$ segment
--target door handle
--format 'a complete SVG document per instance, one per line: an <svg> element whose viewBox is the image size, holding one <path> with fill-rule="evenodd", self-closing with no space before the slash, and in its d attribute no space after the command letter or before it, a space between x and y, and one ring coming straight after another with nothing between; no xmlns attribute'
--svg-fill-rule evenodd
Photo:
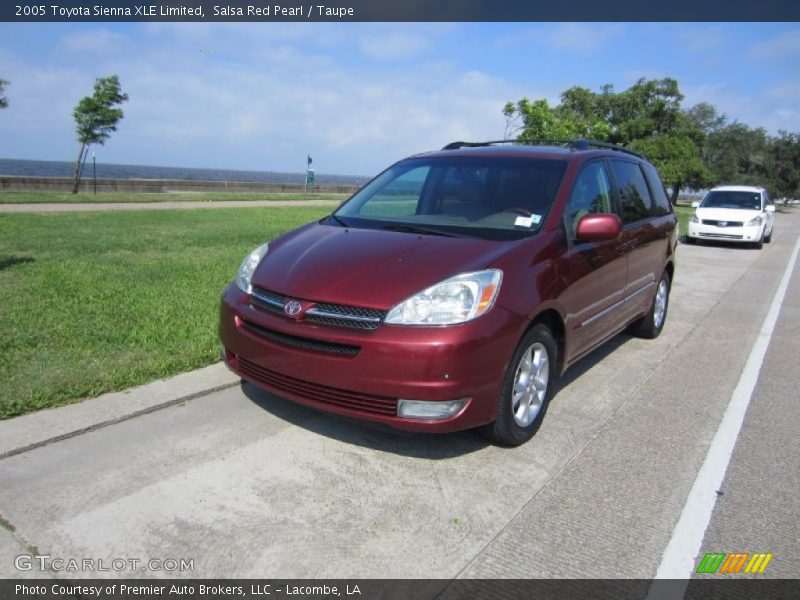
<svg viewBox="0 0 800 600"><path fill-rule="evenodd" d="M629 246L628 243L623 243L615 248L616 252L619 254L624 254L627 250Z"/></svg>

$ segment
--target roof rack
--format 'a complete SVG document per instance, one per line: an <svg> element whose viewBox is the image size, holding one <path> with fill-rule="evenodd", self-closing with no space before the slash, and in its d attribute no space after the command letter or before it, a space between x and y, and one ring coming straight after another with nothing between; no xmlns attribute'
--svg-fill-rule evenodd
<svg viewBox="0 0 800 600"><path fill-rule="evenodd" d="M469 142L459 141L448 144L441 149L444 150L452 150L467 147L480 147L501 144L540 145L562 145L574 150L588 150L593 147L618 151L628 154L633 155L646 160L645 156L637 152L621 146L605 142L595 140L581 139L574 140L566 139L535 139L522 141L514 140L498 140L482 142Z"/></svg>

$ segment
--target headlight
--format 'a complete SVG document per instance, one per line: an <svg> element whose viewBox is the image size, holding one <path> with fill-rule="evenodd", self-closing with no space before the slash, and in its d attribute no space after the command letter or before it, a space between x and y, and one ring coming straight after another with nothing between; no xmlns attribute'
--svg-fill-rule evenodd
<svg viewBox="0 0 800 600"><path fill-rule="evenodd" d="M699 220L696 213L694 213L690 215L688 221L692 223L697 223L700 221Z"/></svg>
<svg viewBox="0 0 800 600"><path fill-rule="evenodd" d="M385 323L399 325L451 325L466 322L485 314L493 305L502 281L502 271L495 269L461 274L437 284L409 298L391 309L386 318Z"/></svg>
<svg viewBox="0 0 800 600"><path fill-rule="evenodd" d="M234 282L237 288L243 292L248 294L252 292L251 283L251 279L254 272L260 262L267 253L269 248L269 244L263 244L257 248L246 257L241 264Z"/></svg>
<svg viewBox="0 0 800 600"><path fill-rule="evenodd" d="M761 216L758 216L746 223L746 226L759 226L762 224L763 220Z"/></svg>

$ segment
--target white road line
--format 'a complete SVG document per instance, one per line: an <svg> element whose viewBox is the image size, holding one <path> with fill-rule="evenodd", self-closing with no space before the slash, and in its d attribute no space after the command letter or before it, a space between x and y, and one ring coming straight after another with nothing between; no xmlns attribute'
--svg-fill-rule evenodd
<svg viewBox="0 0 800 600"><path fill-rule="evenodd" d="M694 571L695 562L707 529L717 497L716 491L720 489L760 371L800 249L800 237L796 244L752 350L701 468L699 472L666 548L655 576L656 579L688 579Z"/></svg>

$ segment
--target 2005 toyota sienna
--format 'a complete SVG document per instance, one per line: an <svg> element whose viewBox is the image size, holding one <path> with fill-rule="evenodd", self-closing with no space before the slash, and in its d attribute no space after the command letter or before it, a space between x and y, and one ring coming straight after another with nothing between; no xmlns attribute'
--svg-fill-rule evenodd
<svg viewBox="0 0 800 600"><path fill-rule="evenodd" d="M220 333L226 364L244 379L285 398L323 410L414 431L443 432L479 427L492 442L515 446L528 440L539 429L558 377L574 362L626 328L645 338L656 338L664 326L675 265L676 219L656 169L642 156L621 147L580 140L560 144L453 143L438 151L403 159L379 174L330 215L263 244L245 258L236 277L222 295Z"/></svg>

